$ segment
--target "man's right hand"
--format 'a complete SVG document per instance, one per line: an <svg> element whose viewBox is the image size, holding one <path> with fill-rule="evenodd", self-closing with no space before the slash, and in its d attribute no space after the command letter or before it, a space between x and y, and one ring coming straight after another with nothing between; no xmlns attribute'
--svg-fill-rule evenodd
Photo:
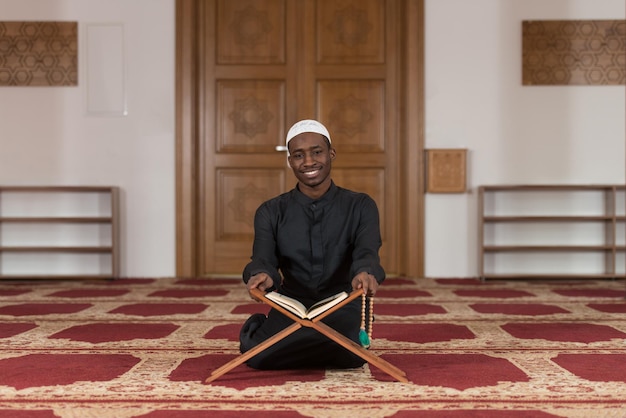
<svg viewBox="0 0 626 418"><path fill-rule="evenodd" d="M272 278L268 274L264 273L258 273L258 274L251 276L246 286L251 298L257 301L262 302L258 298L254 297L250 292L251 289L258 289L262 291L265 291L270 288L274 286Z"/></svg>

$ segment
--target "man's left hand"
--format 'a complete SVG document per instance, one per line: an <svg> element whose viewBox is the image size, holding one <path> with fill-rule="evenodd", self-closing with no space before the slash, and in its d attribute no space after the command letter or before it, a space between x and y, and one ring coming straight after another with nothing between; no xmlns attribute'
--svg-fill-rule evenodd
<svg viewBox="0 0 626 418"><path fill-rule="evenodd" d="M352 287L354 290L363 289L365 294L369 296L374 296L378 288L378 283L373 275L369 274L365 272L361 272L354 277L352 281Z"/></svg>

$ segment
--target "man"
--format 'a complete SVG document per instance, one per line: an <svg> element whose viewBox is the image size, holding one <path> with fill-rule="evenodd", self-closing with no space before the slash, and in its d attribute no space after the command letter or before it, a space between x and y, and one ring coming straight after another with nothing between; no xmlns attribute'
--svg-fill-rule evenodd
<svg viewBox="0 0 626 418"><path fill-rule="evenodd" d="M313 120L302 120L293 125L287 135L288 162L297 179L296 188L264 203L257 210L254 221L255 234L251 261L244 269L243 278L248 290L256 288L263 291L275 290L299 300L307 307L322 299L342 291L361 289L372 296L386 276L378 254L381 244L378 210L374 201L367 194L353 192L335 185L331 178L331 165L336 156L328 131L320 122ZM316 368L352 368L362 366L365 361L311 328L303 327L249 360L248 366L259 369ZM256 314L250 317L243 326L240 334L241 352L247 351L293 323L293 321L272 308L268 315ZM357 299L326 317L323 322L357 343L361 319L361 302Z"/></svg>

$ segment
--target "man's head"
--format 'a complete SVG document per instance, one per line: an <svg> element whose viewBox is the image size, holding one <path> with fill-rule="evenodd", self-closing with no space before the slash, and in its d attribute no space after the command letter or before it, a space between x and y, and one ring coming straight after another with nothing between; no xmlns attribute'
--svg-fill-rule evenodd
<svg viewBox="0 0 626 418"><path fill-rule="evenodd" d="M288 150L288 162L299 182L301 191L313 198L320 197L330 186L331 180L330 176L331 164L337 154L332 146L330 135L324 125L314 120L304 120L294 124L287 134L286 143Z"/></svg>
<svg viewBox="0 0 626 418"><path fill-rule="evenodd" d="M290 149L289 145L291 140L299 134L309 132L313 133L317 133L324 136L328 143L329 149L332 142L328 131L326 127L321 123L315 120L310 119L306 119L295 123L288 131L286 139L286 143L288 155L290 155Z"/></svg>

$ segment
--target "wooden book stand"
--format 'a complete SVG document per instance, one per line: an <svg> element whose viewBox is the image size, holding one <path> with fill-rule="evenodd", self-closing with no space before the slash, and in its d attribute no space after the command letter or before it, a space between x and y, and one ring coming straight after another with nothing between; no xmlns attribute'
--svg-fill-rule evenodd
<svg viewBox="0 0 626 418"><path fill-rule="evenodd" d="M209 383L215 380L264 350L278 342L302 327L309 327L314 329L326 336L340 345L401 382L408 382L405 373L401 370L377 356L320 321L325 317L363 294L363 290L357 290L352 292L349 297L333 307L312 319L303 319L267 298L266 299L264 292L254 288L250 293L255 297L274 308L295 321L293 324L217 369L212 372L209 378L205 379L205 383Z"/></svg>

